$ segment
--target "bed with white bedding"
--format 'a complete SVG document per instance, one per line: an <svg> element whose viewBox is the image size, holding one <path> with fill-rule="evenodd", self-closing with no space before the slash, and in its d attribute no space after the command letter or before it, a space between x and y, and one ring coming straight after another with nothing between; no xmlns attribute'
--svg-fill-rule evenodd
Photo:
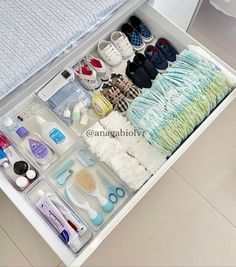
<svg viewBox="0 0 236 267"><path fill-rule="evenodd" d="M109 16L121 5L128 0L30 0L0 0L0 96L0 100L53 60L56 57L91 30L100 22L104 20Z"/></svg>

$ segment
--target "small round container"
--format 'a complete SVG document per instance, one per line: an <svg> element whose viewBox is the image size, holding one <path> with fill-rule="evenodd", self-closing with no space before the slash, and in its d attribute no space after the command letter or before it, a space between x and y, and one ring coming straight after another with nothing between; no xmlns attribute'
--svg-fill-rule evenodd
<svg viewBox="0 0 236 267"><path fill-rule="evenodd" d="M29 182L27 178L23 176L19 176L17 177L15 182L19 189L20 188L22 190L24 190L27 186Z"/></svg>
<svg viewBox="0 0 236 267"><path fill-rule="evenodd" d="M3 123L4 127L9 128L13 125L13 120L10 118L8 117L4 119Z"/></svg>
<svg viewBox="0 0 236 267"><path fill-rule="evenodd" d="M28 170L25 175L29 180L32 180L36 178L37 176L37 175L36 171L32 170Z"/></svg>
<svg viewBox="0 0 236 267"><path fill-rule="evenodd" d="M24 161L18 161L14 163L14 168L13 166L14 172L18 175L23 175L28 171L29 167L28 163Z"/></svg>

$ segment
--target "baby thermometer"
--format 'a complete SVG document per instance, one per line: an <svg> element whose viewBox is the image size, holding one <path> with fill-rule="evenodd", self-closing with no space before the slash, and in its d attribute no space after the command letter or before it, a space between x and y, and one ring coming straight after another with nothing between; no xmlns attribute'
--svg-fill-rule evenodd
<svg viewBox="0 0 236 267"><path fill-rule="evenodd" d="M61 88L67 84L73 81L75 77L74 74L73 70L68 67L67 67L53 78L39 91L38 95L43 101L47 101L48 100Z"/></svg>

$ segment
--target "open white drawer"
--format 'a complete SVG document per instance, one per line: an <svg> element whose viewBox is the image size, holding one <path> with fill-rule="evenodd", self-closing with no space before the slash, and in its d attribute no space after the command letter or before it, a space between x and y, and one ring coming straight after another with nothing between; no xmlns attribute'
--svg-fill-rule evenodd
<svg viewBox="0 0 236 267"><path fill-rule="evenodd" d="M118 28L121 24L125 22L132 13L137 14L142 20L148 24L155 36L163 36L170 40L180 52L190 44L201 46L198 42L151 7L151 4L143 0L133 0L128 2L123 6L105 23L99 27L96 31L89 34L80 42L80 45L75 48L69 53L52 63L47 70L34 76L30 81L25 84L28 86L23 86L0 102L0 116L2 116L13 107L27 96L34 94L35 90L40 87L48 80L68 65L72 67L82 56L88 53L91 49L95 48L97 41L108 37L111 32ZM1 174L0 181L0 187L21 212L39 233L65 264L72 266L80 266L94 251L97 247L106 237L120 222L128 213L142 198L150 189L201 134L217 117L230 103L236 96L235 90L224 99L224 100L192 134L181 146L164 164L132 197L129 201L119 212L91 241L80 253L76 256L62 243L47 224L31 206L26 200L23 194L16 191L9 182ZM209 51L205 50L231 72L236 76L236 72Z"/></svg>

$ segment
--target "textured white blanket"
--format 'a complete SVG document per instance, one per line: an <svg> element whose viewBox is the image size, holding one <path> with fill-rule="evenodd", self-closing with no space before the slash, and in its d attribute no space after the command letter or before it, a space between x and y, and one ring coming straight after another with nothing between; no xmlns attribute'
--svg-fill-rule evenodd
<svg viewBox="0 0 236 267"><path fill-rule="evenodd" d="M77 41L90 30L112 13L116 9L127 0L33 0L0 0L0 94L0 100L47 64L72 44Z"/></svg>

